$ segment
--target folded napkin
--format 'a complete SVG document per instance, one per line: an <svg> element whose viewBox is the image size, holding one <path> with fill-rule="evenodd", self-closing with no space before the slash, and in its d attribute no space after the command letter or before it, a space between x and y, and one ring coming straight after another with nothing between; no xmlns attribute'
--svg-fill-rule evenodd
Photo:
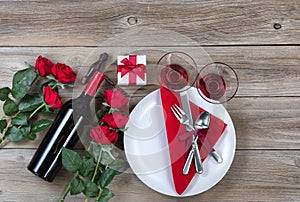
<svg viewBox="0 0 300 202"><path fill-rule="evenodd" d="M174 184L176 192L180 195L184 192L195 175L196 173L195 167L192 165L188 174L183 176L182 170L186 161L187 155L190 150L190 146L192 142L192 138L187 138L191 141L181 141L186 138L180 138L180 136L188 136L192 137L192 133L186 131L186 127L178 121L171 110L171 105L176 104L182 108L179 94L172 92L165 88L161 86L160 92L164 114L165 123L167 135L170 157L171 161L172 173ZM213 147L221 136L227 125L223 121L212 115L210 115L210 122L209 129L205 130L198 130L198 136L200 141L198 141L198 146L200 150L202 161L204 161L208 155L213 149ZM190 106L193 119L195 120L198 116L198 115L205 110L191 102L190 101ZM201 140L205 145L207 147L202 147Z"/></svg>

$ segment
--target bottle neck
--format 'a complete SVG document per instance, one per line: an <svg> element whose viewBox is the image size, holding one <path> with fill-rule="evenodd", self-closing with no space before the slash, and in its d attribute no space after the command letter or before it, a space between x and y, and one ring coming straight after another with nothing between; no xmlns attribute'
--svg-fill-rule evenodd
<svg viewBox="0 0 300 202"><path fill-rule="evenodd" d="M95 95L98 89L103 81L105 77L106 76L102 73L98 71L96 71L93 75L89 82L88 83L80 96L80 97L84 96L85 97L93 98Z"/></svg>

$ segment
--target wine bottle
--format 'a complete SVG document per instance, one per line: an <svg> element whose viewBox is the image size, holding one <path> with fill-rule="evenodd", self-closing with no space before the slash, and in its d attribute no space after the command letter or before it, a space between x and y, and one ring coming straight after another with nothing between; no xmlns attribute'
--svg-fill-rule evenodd
<svg viewBox="0 0 300 202"><path fill-rule="evenodd" d="M67 101L62 107L58 113L54 121L41 143L28 166L28 170L45 180L51 182L53 181L57 173L62 166L62 155L61 155L63 147L70 149L74 148L79 139L78 135L78 131L81 131L84 125L90 121L91 116L90 103L104 79L105 75L100 72L100 68L109 56L105 53L101 54L99 59L98 66L95 70L96 70L81 94L78 98L71 100Z"/></svg>

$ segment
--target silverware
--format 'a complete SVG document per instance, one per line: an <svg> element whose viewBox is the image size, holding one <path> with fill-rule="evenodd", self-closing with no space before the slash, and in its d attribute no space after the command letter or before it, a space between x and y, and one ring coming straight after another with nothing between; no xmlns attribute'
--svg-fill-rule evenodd
<svg viewBox="0 0 300 202"><path fill-rule="evenodd" d="M197 129L207 129L209 127L210 119L210 113L206 111L202 113L197 117L197 118L194 124L194 128ZM223 159L219 153L215 150L211 152L210 153L213 157L218 163L222 163L223 161ZM205 145L202 141L202 145L208 150L206 144ZM201 139L200 140L201 142Z"/></svg>
<svg viewBox="0 0 300 202"><path fill-rule="evenodd" d="M209 125L210 120L210 116L208 119L205 115L205 118L202 114L206 113L204 112L200 114L196 121L194 125L194 129L197 125L197 129L207 129ZM184 170L187 174L190 167L193 156L194 151L190 150L192 151L190 151L185 164L184 169ZM199 117L201 117L201 121L198 120ZM193 142L192 144L198 143L194 141ZM198 148L198 145L197 146Z"/></svg>
<svg viewBox="0 0 300 202"><path fill-rule="evenodd" d="M192 148L193 152L190 152L189 157L190 155L189 161L186 162L183 169L183 174L187 175L191 164L191 162L194 155L195 157L195 165L197 173L201 174L202 172L203 174L203 165L201 159L201 157L197 142L198 138L197 134L194 133L193 135L194 139L193 138ZM175 104L171 106L171 109L173 113L177 119L180 123L185 125L193 131L195 130L193 124L192 126L189 117L178 105Z"/></svg>
<svg viewBox="0 0 300 202"><path fill-rule="evenodd" d="M195 157L195 166L197 173L202 173L203 171L203 167L201 159L200 153L197 142L198 141L198 137L197 134L194 134L193 136L192 147L191 151L194 151L192 155L190 155L190 161L184 164L186 165L183 168L183 174L188 174L193 157ZM193 125L194 126L193 120L190 108L188 96L187 92L181 92L180 95L182 106L183 111L185 112L189 120L189 122L192 127L188 126L186 126L186 130L189 131L194 131Z"/></svg>

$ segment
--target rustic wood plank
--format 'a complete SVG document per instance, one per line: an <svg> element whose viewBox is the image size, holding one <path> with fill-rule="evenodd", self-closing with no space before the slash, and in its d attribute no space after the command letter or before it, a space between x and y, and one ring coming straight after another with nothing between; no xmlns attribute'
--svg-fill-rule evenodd
<svg viewBox="0 0 300 202"><path fill-rule="evenodd" d="M282 98L271 98L268 97L264 98L236 98L231 101L225 106L230 114L232 118L235 127L237 140L237 149L300 149L300 141L299 137L300 129L299 124L300 104L300 98L290 98L286 97ZM42 132L34 142L28 141L27 142L9 143L5 148L37 148L44 135ZM142 98L131 98L131 104L134 105ZM80 144L78 147L82 147Z"/></svg>
<svg viewBox="0 0 300 202"><path fill-rule="evenodd" d="M272 201L298 201L300 197L300 151L240 151L238 150L233 164L226 176L214 187L210 190L202 194L186 198L175 198L162 195L148 188L132 174L124 174L115 178L110 187L116 195L112 201L162 201L166 202L177 201ZM27 164L33 154L34 150L27 149L25 150L6 149L0 151L0 196L2 201L19 201L21 198L23 202L39 201L57 201L67 183L71 176L65 171L61 171L53 183L44 182L30 173L26 169ZM84 197L80 195L75 197L68 197L66 201L82 201Z"/></svg>
<svg viewBox="0 0 300 202"><path fill-rule="evenodd" d="M234 47L206 47L203 49L196 47L163 47L159 48L139 47L142 51L138 51L141 53L150 53L148 59L148 65L149 79L148 83L157 84L156 73L156 63L163 53L163 51L182 50L190 53L195 60L199 68L212 61L219 61L224 62L233 67L236 71L240 81L240 85L237 96L300 96L300 78L299 80L300 71L299 64L300 46L285 46L281 47L273 46L254 46L242 47L236 46ZM112 55L107 64L112 64L110 68L111 73L109 75L112 79L116 79L116 55L127 53L133 50L137 50L137 47L127 48L110 48L106 47L90 48L79 47L61 48L45 48L28 47L24 48L0 48L0 68L1 74L0 87L10 85L13 75L16 71L26 67L25 62L33 64L36 57L40 54L48 57L55 62L60 62L65 63L80 71L80 76L87 71L87 67L95 61L101 52L106 51ZM71 98L72 92L67 90L63 95ZM138 92L145 95L148 92L142 89ZM153 86L149 90L157 88ZM202 55L207 53L207 57Z"/></svg>
<svg viewBox="0 0 300 202"><path fill-rule="evenodd" d="M116 34L120 34L137 27L151 27L175 31L197 41L203 45L254 44L299 44L300 16L300 3L296 0L282 1L278 0L256 1L221 1L217 0L209 1L200 0L182 1L133 1L94 1L90 0L73 2L63 1L58 2L52 1L0 1L0 46L7 46L81 46L95 46ZM169 38L158 32L153 36L137 36L144 40L144 44L159 45L173 45L177 42ZM185 41L177 41L179 45Z"/></svg>
<svg viewBox="0 0 300 202"><path fill-rule="evenodd" d="M297 96L297 98L235 98L226 105L227 109L231 116L235 126L237 139L237 148L242 149L300 149L300 143L299 136L300 130L298 118L300 106L299 104L300 100Z"/></svg>
<svg viewBox="0 0 300 202"><path fill-rule="evenodd" d="M227 107L235 123L238 141L236 146L240 149L299 149L299 138L296 137L299 132L299 125L297 119L299 112L299 97L294 96L300 96L299 64L298 65L300 49L298 46L272 47L209 47L204 48L214 61L222 61L233 66L236 70L240 79L240 87L236 98L228 103ZM78 70L81 69L80 73L85 72L87 66L96 59L103 49L85 48L0 48L0 71L2 76L0 82L0 87L6 86L11 82L13 74L18 70L27 67L23 62L26 61L32 64L39 53L44 55L56 62L62 62L70 65ZM141 98L151 91L157 89L158 85L152 85L145 88L143 87L138 90L130 88L125 89L130 93L135 91L135 97L132 101L132 105L136 104ZM32 143L12 143L7 146L11 148L36 148L40 141L40 137L38 140ZM61 93L65 101L73 96L71 90L63 90ZM155 73L155 59L156 56L151 58L152 65L149 65L149 75ZM195 54L197 47L182 48ZM149 77L149 82L156 83L156 77ZM108 74L115 78L115 69ZM115 50L115 48L103 48L108 51ZM76 93L80 92L77 88Z"/></svg>

